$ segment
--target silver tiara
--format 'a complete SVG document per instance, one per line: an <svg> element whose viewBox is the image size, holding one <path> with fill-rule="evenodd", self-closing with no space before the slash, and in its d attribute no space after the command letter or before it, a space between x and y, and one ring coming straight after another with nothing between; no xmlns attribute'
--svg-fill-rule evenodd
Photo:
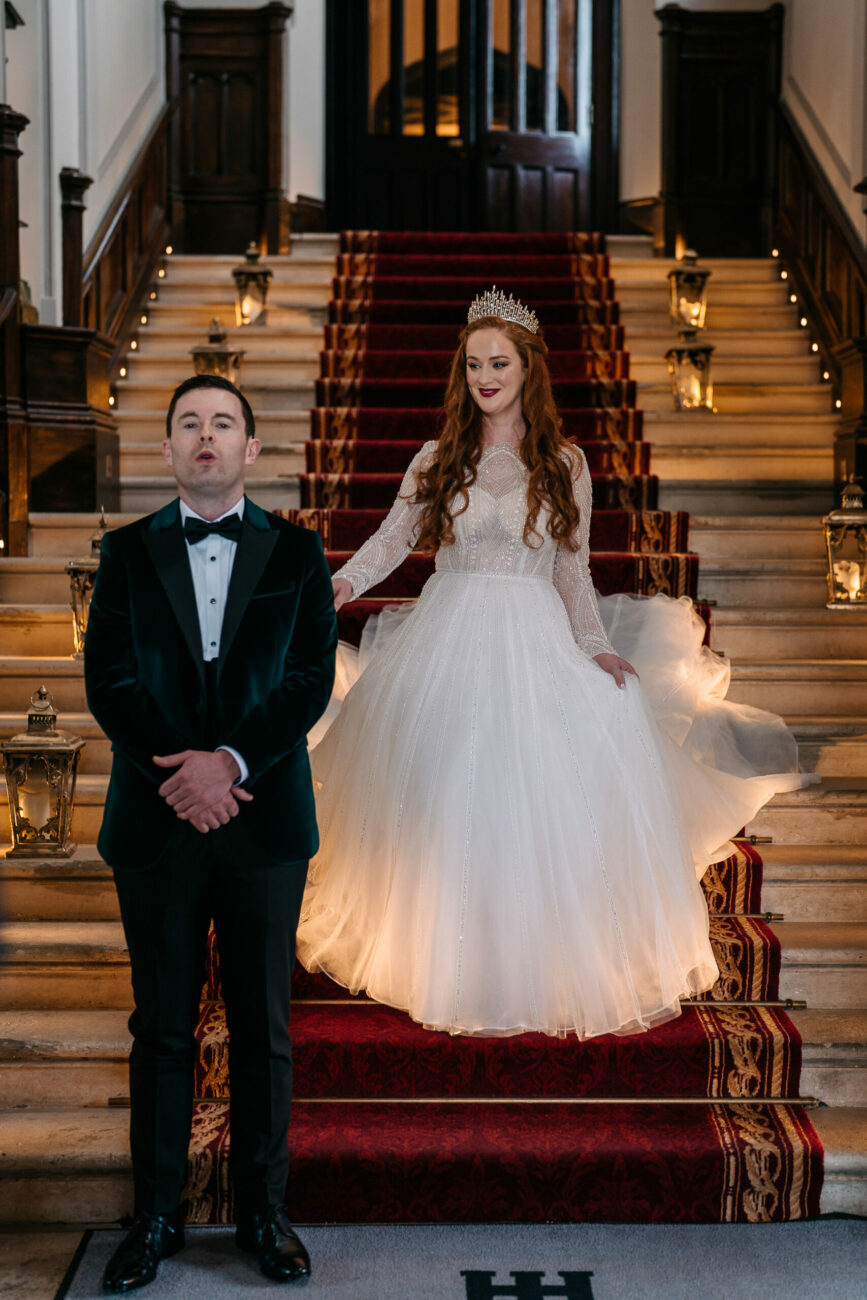
<svg viewBox="0 0 867 1300"><path fill-rule="evenodd" d="M492 317L516 323L531 332L536 333L539 329L539 322L534 312L515 299L511 293L507 298L503 292L497 292L495 284L492 289L476 297L470 307L468 314L468 323L481 319Z"/></svg>

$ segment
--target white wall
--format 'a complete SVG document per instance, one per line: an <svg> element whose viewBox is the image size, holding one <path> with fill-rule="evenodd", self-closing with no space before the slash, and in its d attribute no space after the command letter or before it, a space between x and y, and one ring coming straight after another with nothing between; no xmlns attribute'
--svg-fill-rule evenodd
<svg viewBox="0 0 867 1300"><path fill-rule="evenodd" d="M84 239L86 243L99 224L121 180L147 136L165 100L161 4L157 0L15 0L26 25L6 33L6 101L31 119L21 138L23 156L19 162L21 215L28 228L21 232L22 275L28 282L43 323L58 323L61 315L61 246L59 170L65 166L77 167L94 180L85 197Z"/></svg>
<svg viewBox="0 0 867 1300"><path fill-rule="evenodd" d="M851 189L867 172L867 0L785 0L782 96L812 147L860 238L867 238L867 227L860 198ZM661 185L661 44L655 11L663 6L661 0L621 0L623 53L621 111L621 198L625 200L657 196ZM769 0L681 0L683 7L695 10L764 10Z"/></svg>

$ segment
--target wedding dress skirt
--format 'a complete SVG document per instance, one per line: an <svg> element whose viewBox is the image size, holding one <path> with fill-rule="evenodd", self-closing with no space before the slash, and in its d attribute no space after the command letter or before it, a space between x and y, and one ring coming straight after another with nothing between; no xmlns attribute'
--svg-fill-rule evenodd
<svg viewBox="0 0 867 1300"><path fill-rule="evenodd" d="M703 625L688 601L610 597L599 602L615 646L641 673L622 688L590 656L607 645L601 627L583 631L550 570L527 572L530 560L516 552L522 571L498 558L497 572L438 567L417 601L368 621L360 652L341 644L336 691L329 712L310 738L322 846L311 863L298 937L298 955L306 967L405 1011L427 1027L490 1036L534 1030L583 1036L640 1031L679 1014L679 1001L711 988L718 972L708 936L708 913L697 875L774 791L801 785L794 742L778 718L724 702L725 667L701 645Z"/></svg>

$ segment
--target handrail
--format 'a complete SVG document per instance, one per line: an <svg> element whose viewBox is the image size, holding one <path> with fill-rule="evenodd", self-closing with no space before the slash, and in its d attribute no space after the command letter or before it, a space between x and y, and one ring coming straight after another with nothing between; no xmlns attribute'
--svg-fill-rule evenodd
<svg viewBox="0 0 867 1300"><path fill-rule="evenodd" d="M85 287L92 278L95 265L106 250L128 205L138 177L150 152L154 147L161 133L165 131L173 107L168 102L161 111L152 128L118 186L115 197L87 246L84 254L82 280Z"/></svg>
<svg viewBox="0 0 867 1300"><path fill-rule="evenodd" d="M806 313L819 343L825 366L834 377L835 387L839 387L842 370L834 349L866 333L865 310L867 303L867 251L859 241L849 217L788 107L780 104L779 181L777 220L777 240L781 257L806 308Z"/></svg>
<svg viewBox="0 0 867 1300"><path fill-rule="evenodd" d="M0 326L1 328L19 297L18 290L10 286L5 291L0 301Z"/></svg>

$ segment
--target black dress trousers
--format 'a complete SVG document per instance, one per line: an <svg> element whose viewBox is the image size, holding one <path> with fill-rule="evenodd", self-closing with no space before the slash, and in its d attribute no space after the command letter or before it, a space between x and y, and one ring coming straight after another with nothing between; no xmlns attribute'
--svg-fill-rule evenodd
<svg viewBox="0 0 867 1300"><path fill-rule="evenodd" d="M181 1201L192 1121L193 1075L197 1049L194 1034L206 970L208 930L214 919L229 1034L230 1112L230 1161L238 1213L257 1213L284 1200L288 1171L288 1131L292 1086L292 1068L289 1029L291 979L295 957L295 939L308 866L306 860L287 864L263 863L235 820L226 826L203 835L188 827L157 865L138 871L115 870L114 875L131 963L135 1009L129 1021L134 1041L130 1058L131 1142L136 1210L169 1215Z"/></svg>

